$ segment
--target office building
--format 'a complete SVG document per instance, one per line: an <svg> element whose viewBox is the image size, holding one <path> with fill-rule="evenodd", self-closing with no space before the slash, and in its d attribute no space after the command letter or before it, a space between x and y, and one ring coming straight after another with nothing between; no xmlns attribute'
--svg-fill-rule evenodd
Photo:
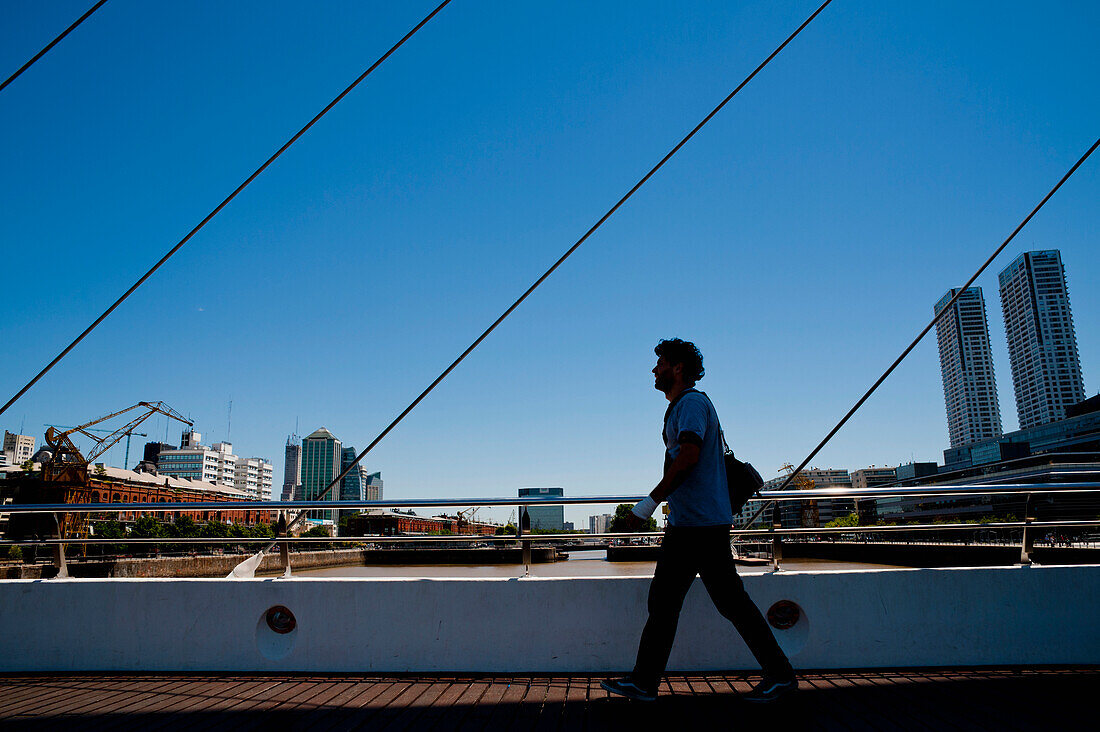
<svg viewBox="0 0 1100 732"><path fill-rule="evenodd" d="M383 480L380 472L371 473L366 476L365 491L365 500L377 501L384 500L383 495Z"/></svg>
<svg viewBox="0 0 1100 732"><path fill-rule="evenodd" d="M3 444L3 451L7 459L8 464L16 466L21 465L33 456L35 451L35 438L32 436L11 433L5 430Z"/></svg>
<svg viewBox="0 0 1100 732"><path fill-rule="evenodd" d="M342 458L341 467L341 472L349 466L353 466L341 481L339 500L366 500L369 477L361 463L352 465L358 453L355 447L350 446L342 448L341 453ZM363 509L349 509L339 511L340 517L357 513Z"/></svg>
<svg viewBox="0 0 1100 732"><path fill-rule="evenodd" d="M301 470L302 447L299 436L294 433L288 436L285 448L284 469L284 480L280 500L286 501L300 498Z"/></svg>
<svg viewBox="0 0 1100 732"><path fill-rule="evenodd" d="M612 514L602 514L589 516L589 533L596 534L608 533L608 528L613 517Z"/></svg>
<svg viewBox="0 0 1100 732"><path fill-rule="evenodd" d="M191 430L182 432L180 448L176 449L159 449L156 458L157 473L166 476L198 480L220 486L235 487L235 468L237 456L232 453L232 443L220 442L208 447L201 444L201 433Z"/></svg>
<svg viewBox="0 0 1100 732"><path fill-rule="evenodd" d="M852 488L856 491L864 491L868 489L891 484L897 482L897 468L871 466L867 468L851 472ZM856 499L855 504L855 510L859 514L861 523L873 523L877 518L877 504L875 499Z"/></svg>
<svg viewBox="0 0 1100 732"><path fill-rule="evenodd" d="M538 505L527 507L531 531L564 531L564 507L560 505ZM521 498L554 498L563 496L563 489L559 487L533 487L529 488L520 488L517 495Z"/></svg>
<svg viewBox="0 0 1100 732"><path fill-rule="evenodd" d="M339 500L365 500L367 475L361 464L355 464L341 481ZM341 472L354 462L358 452L354 446L349 446L341 448Z"/></svg>
<svg viewBox="0 0 1100 732"><path fill-rule="evenodd" d="M176 448L160 443L147 443L142 465L154 464L159 475L201 481L238 490L252 500L271 500L273 465L263 457L240 458L233 453L233 445L228 442L219 442L207 447L201 443L201 433L191 430L182 432L180 448Z"/></svg>
<svg viewBox="0 0 1100 732"><path fill-rule="evenodd" d="M961 294L952 306L949 312L937 321L936 326L950 445L955 447L997 437L1003 433L996 389L986 310L981 288L971 287ZM938 317L960 290L951 288L933 308Z"/></svg>
<svg viewBox="0 0 1100 732"><path fill-rule="evenodd" d="M1066 419L1007 433L1000 438L944 451L944 466L940 472L949 472L1025 458L1032 455L1092 452L1100 453L1100 396L1095 396L1068 408Z"/></svg>
<svg viewBox="0 0 1100 732"><path fill-rule="evenodd" d="M301 481L303 500L319 500L323 492L336 478L341 470L342 460L342 443L326 428L322 427L302 440ZM334 521L333 511L312 511L308 514L310 519L330 522ZM338 500L341 491L335 488L325 496L326 500Z"/></svg>
<svg viewBox="0 0 1100 732"><path fill-rule="evenodd" d="M808 500L779 502L774 510L766 512L766 523L777 521L785 528L812 527L821 526L835 519L853 512L855 503L849 498L829 498ZM848 489L852 487L851 476L846 469L808 468L799 472L804 479L790 484L787 490L837 488ZM735 518L736 525L743 525L760 507L759 503L750 501ZM764 483L763 490L778 490L787 478L785 474Z"/></svg>
<svg viewBox="0 0 1100 732"><path fill-rule="evenodd" d="M1084 400L1085 394L1063 263L1058 249L1022 253L998 275L1020 430L1064 419L1066 408Z"/></svg>
<svg viewBox="0 0 1100 732"><path fill-rule="evenodd" d="M156 442L147 442L144 446L142 463L154 466L158 463L160 453L164 451L176 450L175 446L166 443Z"/></svg>
<svg viewBox="0 0 1100 732"><path fill-rule="evenodd" d="M234 487L246 494L253 500L269 501L272 497L273 475L273 464L263 458L252 457L250 458L237 458L234 468Z"/></svg>

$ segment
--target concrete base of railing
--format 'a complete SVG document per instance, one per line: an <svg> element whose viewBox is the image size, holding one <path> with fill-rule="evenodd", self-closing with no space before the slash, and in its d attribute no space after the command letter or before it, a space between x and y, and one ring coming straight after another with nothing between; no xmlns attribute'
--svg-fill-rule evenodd
<svg viewBox="0 0 1100 732"><path fill-rule="evenodd" d="M549 579L364 579L320 578L236 580L15 580L0 583L0 671L156 671L549 672L622 671L631 668L645 614L648 577ZM1095 611L1100 604L1100 565L777 573L744 577L749 592L765 612L775 601L790 600L800 608L800 618L790 629L775 632L797 668L817 668L1099 663L1100 643ZM670 670L753 669L756 665L732 627L717 614L698 580L686 600ZM268 609L282 605L293 613L294 628L279 634L267 622Z"/></svg>

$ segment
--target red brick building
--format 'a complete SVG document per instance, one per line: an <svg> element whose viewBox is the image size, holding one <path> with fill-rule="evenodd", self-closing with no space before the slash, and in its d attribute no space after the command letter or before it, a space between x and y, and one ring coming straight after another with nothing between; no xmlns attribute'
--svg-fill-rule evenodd
<svg viewBox="0 0 1100 732"><path fill-rule="evenodd" d="M349 535L365 536L372 535L437 535L446 533L459 534L494 535L498 527L492 524L464 521L451 517L424 517L392 511L379 511L358 514L349 518L347 524Z"/></svg>

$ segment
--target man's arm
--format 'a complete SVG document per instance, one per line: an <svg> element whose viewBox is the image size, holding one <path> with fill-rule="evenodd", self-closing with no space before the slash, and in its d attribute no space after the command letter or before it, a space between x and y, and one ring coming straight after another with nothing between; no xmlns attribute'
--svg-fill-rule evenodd
<svg viewBox="0 0 1100 732"><path fill-rule="evenodd" d="M644 520L649 517L658 505L662 502L684 482L690 472L698 463L700 456L700 445L694 441L684 441L679 443L677 457L670 462L661 480L650 494L634 507L633 512L639 520Z"/></svg>
<svg viewBox="0 0 1100 732"><path fill-rule="evenodd" d="M699 463L700 453L700 446L693 442L680 442L677 456L669 465L662 479L650 494L650 495L659 505L684 482L690 472Z"/></svg>

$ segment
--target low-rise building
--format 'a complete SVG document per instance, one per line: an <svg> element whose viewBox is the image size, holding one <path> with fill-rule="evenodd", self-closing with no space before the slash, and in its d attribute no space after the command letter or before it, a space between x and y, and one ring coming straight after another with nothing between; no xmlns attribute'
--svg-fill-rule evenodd
<svg viewBox="0 0 1100 732"><path fill-rule="evenodd" d="M34 455L35 449L35 438L31 436L12 433L5 430L3 444L3 457L7 465L20 466Z"/></svg>

